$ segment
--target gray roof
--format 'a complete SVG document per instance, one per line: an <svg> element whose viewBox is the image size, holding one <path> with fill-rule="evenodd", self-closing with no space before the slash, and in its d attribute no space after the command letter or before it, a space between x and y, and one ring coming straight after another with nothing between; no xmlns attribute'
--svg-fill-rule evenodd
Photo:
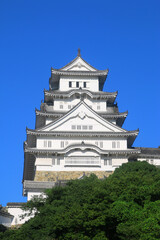
<svg viewBox="0 0 160 240"><path fill-rule="evenodd" d="M160 159L160 147L158 148L150 148L138 147L136 148L141 150L140 158L141 157L148 157L146 156L151 157L159 157Z"/></svg>
<svg viewBox="0 0 160 240"><path fill-rule="evenodd" d="M78 89L74 89L67 91L53 90L49 90L49 91L45 89L44 90L44 94L47 96L57 96L59 95L65 97L71 97L69 96L73 93L74 94L78 93L82 95L83 94L87 94L91 96L93 98L99 97L100 98L113 98L115 99L118 93L118 91L114 92L105 92L101 91L97 92L93 92L88 90L85 90L80 88Z"/></svg>
<svg viewBox="0 0 160 240"><path fill-rule="evenodd" d="M8 202L7 205L7 207L21 207L27 203L23 202Z"/></svg>
<svg viewBox="0 0 160 240"><path fill-rule="evenodd" d="M124 112L120 113L120 112L115 113L99 112L98 113L100 116L111 119L114 118L122 118L127 116L128 115L128 111ZM51 112L48 111L46 112L36 109L35 108L36 115L40 115L47 116L51 117L56 115L56 116L60 117L64 115L64 114L68 112L57 111Z"/></svg>
<svg viewBox="0 0 160 240"><path fill-rule="evenodd" d="M13 218L14 216L7 212L1 209L0 210L0 216L8 217L9 218Z"/></svg>

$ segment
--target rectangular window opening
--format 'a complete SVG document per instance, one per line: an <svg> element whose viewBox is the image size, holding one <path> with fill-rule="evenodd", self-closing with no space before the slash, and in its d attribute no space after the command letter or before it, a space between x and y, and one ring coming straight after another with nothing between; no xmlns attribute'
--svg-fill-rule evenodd
<svg viewBox="0 0 160 240"><path fill-rule="evenodd" d="M44 143L44 147L47 147L47 141L45 139Z"/></svg>
<svg viewBox="0 0 160 240"><path fill-rule="evenodd" d="M112 142L112 148L116 148L116 142Z"/></svg>
<svg viewBox="0 0 160 240"><path fill-rule="evenodd" d="M118 140L117 144L117 148L120 148L120 142Z"/></svg>
<svg viewBox="0 0 160 240"><path fill-rule="evenodd" d="M64 148L64 141L61 141L61 148Z"/></svg>
<svg viewBox="0 0 160 240"><path fill-rule="evenodd" d="M72 82L70 80L69 82L69 86L71 89L72 86Z"/></svg>
<svg viewBox="0 0 160 240"><path fill-rule="evenodd" d="M91 124L89 127L89 130L92 130L93 128L93 126Z"/></svg>
<svg viewBox="0 0 160 240"><path fill-rule="evenodd" d="M86 88L86 82L84 82L83 85L84 88Z"/></svg>
<svg viewBox="0 0 160 240"><path fill-rule="evenodd" d="M48 141L48 146L49 148L52 147L52 142L50 141Z"/></svg>
<svg viewBox="0 0 160 240"><path fill-rule="evenodd" d="M79 82L76 82L76 87L79 88Z"/></svg>

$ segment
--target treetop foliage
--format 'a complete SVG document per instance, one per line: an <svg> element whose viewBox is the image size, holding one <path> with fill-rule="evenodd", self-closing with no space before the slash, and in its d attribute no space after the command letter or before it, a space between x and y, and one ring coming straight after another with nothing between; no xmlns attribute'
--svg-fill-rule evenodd
<svg viewBox="0 0 160 240"><path fill-rule="evenodd" d="M153 240L160 239L160 170L146 162L132 162L124 164L119 168L110 176L103 180L99 180L94 174L81 180L69 181L65 187L58 186L52 189L46 191L47 198L45 200L41 198L37 198L27 203L27 208L31 210L36 209L36 213L35 217L31 219L17 230L10 230L0 234L0 239L9 240L55 240L59 239L74 240L134 240Z"/></svg>

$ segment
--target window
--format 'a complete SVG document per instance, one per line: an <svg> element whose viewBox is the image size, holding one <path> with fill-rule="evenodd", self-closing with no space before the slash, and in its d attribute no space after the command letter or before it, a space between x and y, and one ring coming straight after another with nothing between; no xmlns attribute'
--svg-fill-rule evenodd
<svg viewBox="0 0 160 240"><path fill-rule="evenodd" d="M55 159L52 159L52 165L55 165Z"/></svg>
<svg viewBox="0 0 160 240"><path fill-rule="evenodd" d="M100 110L100 106L97 106L97 110Z"/></svg>
<svg viewBox="0 0 160 240"><path fill-rule="evenodd" d="M98 145L98 142L96 140L95 145L99 146Z"/></svg>
<svg viewBox="0 0 160 240"><path fill-rule="evenodd" d="M65 141L65 146L69 145L68 144L68 141Z"/></svg>
<svg viewBox="0 0 160 240"><path fill-rule="evenodd" d="M68 105L68 109L71 109L71 105Z"/></svg>
<svg viewBox="0 0 160 240"><path fill-rule="evenodd" d="M108 165L112 165L112 160L110 158L108 161Z"/></svg>
<svg viewBox="0 0 160 240"><path fill-rule="evenodd" d="M89 130L92 130L93 128L93 126L91 124L89 127Z"/></svg>
<svg viewBox="0 0 160 240"><path fill-rule="evenodd" d="M116 148L116 142L112 142L112 148Z"/></svg>
<svg viewBox="0 0 160 240"><path fill-rule="evenodd" d="M64 141L61 141L61 148L64 148Z"/></svg>
<svg viewBox="0 0 160 240"><path fill-rule="evenodd" d="M44 147L47 147L47 141L45 139L44 143Z"/></svg>
<svg viewBox="0 0 160 240"><path fill-rule="evenodd" d="M84 88L86 88L86 82L84 82L83 85Z"/></svg>
<svg viewBox="0 0 160 240"><path fill-rule="evenodd" d="M52 147L52 142L50 141L48 141L48 146L49 148Z"/></svg>
<svg viewBox="0 0 160 240"><path fill-rule="evenodd" d="M74 131L76 129L76 125L72 125L71 127Z"/></svg>
<svg viewBox="0 0 160 240"><path fill-rule="evenodd" d="M76 82L76 87L79 88L79 82Z"/></svg>
<svg viewBox="0 0 160 240"><path fill-rule="evenodd" d="M63 105L60 105L60 109L63 109Z"/></svg>
<svg viewBox="0 0 160 240"><path fill-rule="evenodd" d="M87 130L87 125L83 125L82 128L83 130Z"/></svg>
<svg viewBox="0 0 160 240"><path fill-rule="evenodd" d="M120 148L120 142L117 142L117 148Z"/></svg>
<svg viewBox="0 0 160 240"><path fill-rule="evenodd" d="M81 125L77 125L77 130L81 130Z"/></svg>
<svg viewBox="0 0 160 240"><path fill-rule="evenodd" d="M57 159L57 165L60 165L60 159Z"/></svg>
<svg viewBox="0 0 160 240"><path fill-rule="evenodd" d="M106 167L107 163L107 159L104 159L104 164Z"/></svg>
<svg viewBox="0 0 160 240"><path fill-rule="evenodd" d="M100 142L100 148L103 148L103 142Z"/></svg>
<svg viewBox="0 0 160 240"><path fill-rule="evenodd" d="M69 87L72 87L72 83L73 82L69 81Z"/></svg>
<svg viewBox="0 0 160 240"><path fill-rule="evenodd" d="M112 160L110 159L104 159L104 163L105 167L107 165L112 165Z"/></svg>

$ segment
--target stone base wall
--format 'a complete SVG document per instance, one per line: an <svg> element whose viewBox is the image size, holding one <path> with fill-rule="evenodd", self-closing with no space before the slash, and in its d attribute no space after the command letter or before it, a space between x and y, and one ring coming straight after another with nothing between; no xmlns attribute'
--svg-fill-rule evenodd
<svg viewBox="0 0 160 240"><path fill-rule="evenodd" d="M88 176L93 173L94 174L100 179L104 179L102 178L107 177L113 173L114 172L99 171L95 171L91 172L87 171L62 171L56 172L56 171L51 172L45 171L36 171L36 172L35 176L34 181L50 181L65 180L69 180L76 179L82 177L85 173L85 176Z"/></svg>

